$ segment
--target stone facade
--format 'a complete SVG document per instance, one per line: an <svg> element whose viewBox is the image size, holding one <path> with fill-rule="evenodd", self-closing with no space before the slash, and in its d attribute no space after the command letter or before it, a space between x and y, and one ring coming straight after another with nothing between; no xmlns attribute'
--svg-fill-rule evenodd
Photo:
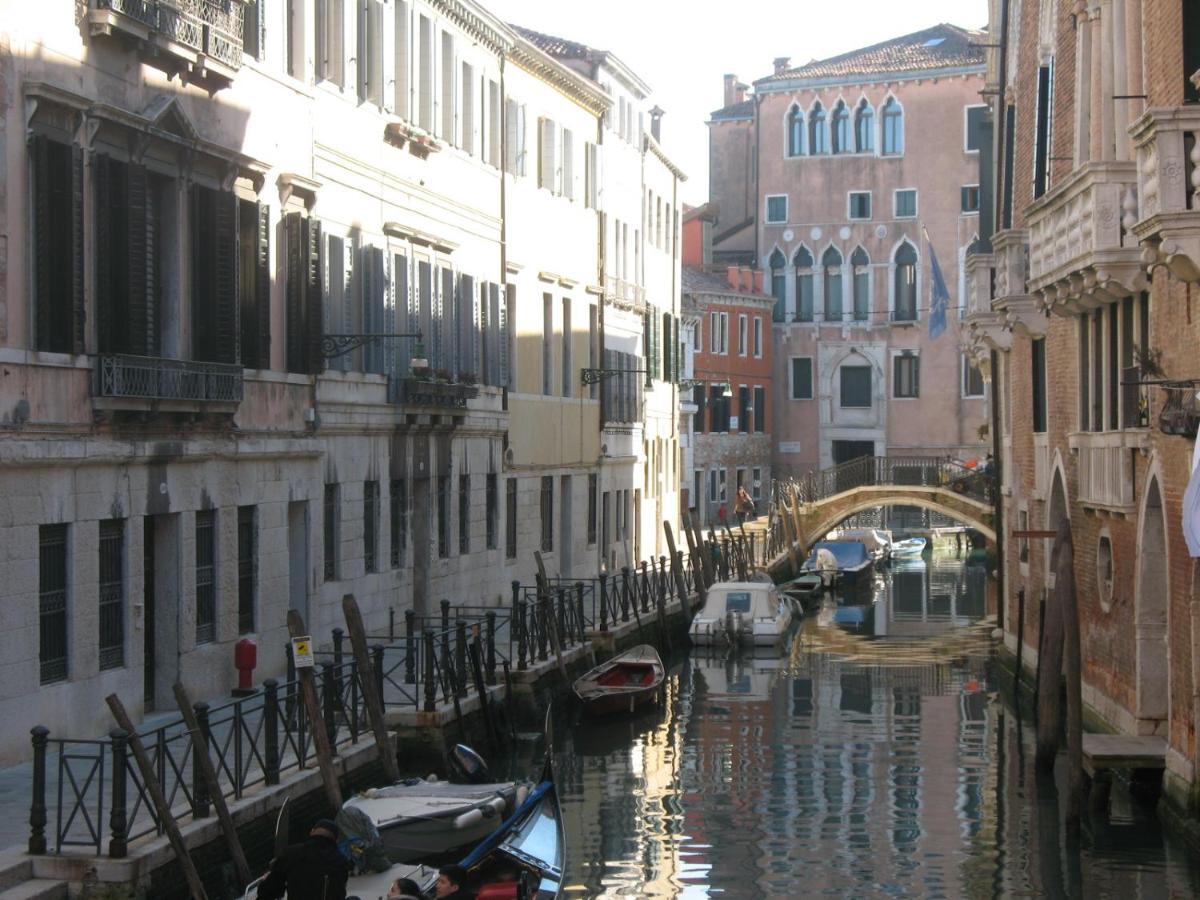
<svg viewBox="0 0 1200 900"><path fill-rule="evenodd" d="M0 167L0 587L6 729L0 763L22 758L34 723L80 738L109 728L102 697L116 691L134 715L170 705L170 684L179 679L197 698L225 694L234 682L233 643L247 636L259 644L258 680L283 671L286 610L296 608L320 643L341 620L341 595L356 595L369 630L379 632L410 609L431 614L442 599L470 605L504 603L512 579L530 580L539 548L552 572L596 572L602 437L600 400L580 385L579 368L596 365L604 342L601 201L641 205L642 181L597 192L601 123L614 101L604 90L474 3L233 3L207 26L169 36L145 6L95 2L13 13L0 32ZM677 312L678 260L665 257L656 270L664 310ZM658 149L656 190L672 198L675 172ZM413 335L353 345L358 334ZM655 389L667 404L677 389L659 377ZM674 516L672 501L652 514Z"/></svg>
<svg viewBox="0 0 1200 900"><path fill-rule="evenodd" d="M984 174L995 199L995 218L970 265L972 280L995 288L972 293L966 341L989 370L996 397L1005 529L1050 529L1069 519L1073 534L1083 657L1083 698L1094 714L1121 733L1161 735L1166 741L1165 797L1178 811L1197 812L1197 562L1189 557L1180 525L1182 495L1189 481L1195 436L1195 382L1167 388L1150 382L1200 378L1196 366L1200 327L1188 310L1200 234L1200 215L1189 208L1184 136L1200 131L1192 74L1200 69L1194 43L1180 37L1200 29L1200 22L1183 20L1194 4L1140 2L992 3L991 30L1001 46L988 52L995 167ZM1006 539L1004 621L1009 648L1022 641L1025 665L1037 664L1040 598L1054 606L1047 539ZM1025 631L1015 633L1023 597Z"/></svg>

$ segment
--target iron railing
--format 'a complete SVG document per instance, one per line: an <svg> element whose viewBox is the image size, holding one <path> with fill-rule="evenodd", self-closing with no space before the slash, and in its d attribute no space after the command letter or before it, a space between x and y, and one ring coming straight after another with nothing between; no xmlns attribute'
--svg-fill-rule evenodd
<svg viewBox="0 0 1200 900"><path fill-rule="evenodd" d="M119 13L189 49L218 61L235 70L242 64L243 4L237 0L91 0L91 8Z"/></svg>
<svg viewBox="0 0 1200 900"><path fill-rule="evenodd" d="M137 399L239 403L243 395L243 369L237 365L112 354L99 356L96 362L94 391L96 397Z"/></svg>
<svg viewBox="0 0 1200 900"><path fill-rule="evenodd" d="M444 408L451 409L466 409L468 401L477 397L480 390L477 385L428 381L411 377L393 377L389 383L389 398L391 402L401 405Z"/></svg>
<svg viewBox="0 0 1200 900"><path fill-rule="evenodd" d="M894 456L890 457L861 457L824 470L811 472L796 480L780 483L778 490L794 495L802 502L817 502L839 493L865 486L917 486L942 487L978 500L989 502L993 491L993 476L991 472L968 468L948 457Z"/></svg>

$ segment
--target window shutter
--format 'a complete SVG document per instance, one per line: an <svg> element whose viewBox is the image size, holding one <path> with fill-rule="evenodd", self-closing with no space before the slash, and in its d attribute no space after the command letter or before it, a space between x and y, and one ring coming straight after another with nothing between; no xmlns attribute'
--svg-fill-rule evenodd
<svg viewBox="0 0 1200 900"><path fill-rule="evenodd" d="M519 105L517 112L518 119L517 138L518 153L516 158L517 162L517 169L516 174L524 177L527 173L527 120L526 109L524 105Z"/></svg>
<svg viewBox="0 0 1200 900"><path fill-rule="evenodd" d="M360 273L361 294L360 299L361 333L366 334L376 333L378 327L376 315L377 311L376 294L382 287L373 266L373 247L365 246L360 249ZM362 347L362 372L375 372L377 344L369 343Z"/></svg>
<svg viewBox="0 0 1200 900"><path fill-rule="evenodd" d="M390 265L390 260L382 248L378 249L378 266L385 286L381 293L383 308L381 327L383 334L394 334L401 330L397 328L396 305L396 281ZM396 354L398 350L395 340L389 339L381 342L379 356L381 365L380 374L390 374L395 372Z"/></svg>
<svg viewBox="0 0 1200 900"><path fill-rule="evenodd" d="M157 229L148 209L148 180L146 171L142 166L130 165L126 167L127 176L126 195L128 235L127 252L127 276L128 316L124 326L120 323L115 324L116 329L127 328L126 348L129 353L146 356L157 356L156 325L153 304L153 281L148 263L149 253L157 236Z"/></svg>
<svg viewBox="0 0 1200 900"><path fill-rule="evenodd" d="M571 200L575 200L573 134L570 129L564 129L562 135L561 194Z"/></svg>
<svg viewBox="0 0 1200 900"><path fill-rule="evenodd" d="M241 362L240 341L239 280L238 269L238 204L236 196L231 192L214 192L215 210L215 233L210 245L216 251L212 260L214 268L215 305L214 309L216 345L212 359L222 363L237 364Z"/></svg>
<svg viewBox="0 0 1200 900"><path fill-rule="evenodd" d="M286 320L286 369L291 372L303 372L305 355L303 322L304 315L305 244L306 236L303 232L303 216L299 213L289 213L284 218L284 226L286 253L286 284L285 288Z"/></svg>
<svg viewBox="0 0 1200 900"><path fill-rule="evenodd" d="M261 369L270 369L271 325L270 210L266 204L257 204L256 286L257 344L255 348L243 348L243 353L254 353L254 366Z"/></svg>
<svg viewBox="0 0 1200 900"><path fill-rule="evenodd" d="M499 285L492 285L496 304L499 308L499 350L498 355L500 368L499 379L500 386L507 388L511 386L509 346L509 302L515 302L515 290L513 285L505 285L505 296L502 303L499 296Z"/></svg>
<svg viewBox="0 0 1200 900"><path fill-rule="evenodd" d="M492 283L487 285L488 293L488 315L487 320L489 372L489 384L493 386L502 387L505 383L502 376L503 364L503 346L501 334L501 306L499 294L499 285Z"/></svg>
<svg viewBox="0 0 1200 900"><path fill-rule="evenodd" d="M505 155L504 166L507 173L514 176L518 174L517 162L519 149L518 140L519 113L517 104L511 99L507 99L505 105Z"/></svg>
<svg viewBox="0 0 1200 900"><path fill-rule="evenodd" d="M112 222L113 207L110 201L112 189L112 166L109 157L99 154L93 159L93 188L95 200L95 221L96 297L97 337L98 348L101 353L113 352L114 348L113 282L113 268L118 263L113 259Z"/></svg>
<svg viewBox="0 0 1200 900"><path fill-rule="evenodd" d="M484 381L484 374L482 370L482 352L481 341L484 337L483 329L486 322L486 293L480 294L481 290L486 291L486 287L480 284L480 290L476 290L472 281L471 289L467 295L472 313L471 330L469 344L470 356L468 374L472 375L479 381Z"/></svg>
<svg viewBox="0 0 1200 900"><path fill-rule="evenodd" d="M72 349L75 354L85 353L86 314L84 290L85 275L83 246L84 242L84 156L82 148L72 145L72 216L71 220L72 240Z"/></svg>
<svg viewBox="0 0 1200 900"><path fill-rule="evenodd" d="M361 285L356 279L358 267L358 253L354 237L350 237L337 243L343 255L341 271L343 280L339 296L342 302L341 321L337 331L345 333L365 332L366 328L363 319L363 300L359 293ZM358 360L359 371L367 371L362 361L366 355L365 349L339 356L344 371L355 370L354 360Z"/></svg>
<svg viewBox="0 0 1200 900"><path fill-rule="evenodd" d="M323 303L323 295L321 279L322 241L322 229L319 221L306 218L302 222L306 240L304 246L304 292L305 354L306 372L313 375L321 372L323 365L321 350Z"/></svg>
<svg viewBox="0 0 1200 900"><path fill-rule="evenodd" d="M30 152L33 163L33 182L34 194L33 203L35 314L35 345L40 349L54 349L51 339L52 331L52 296L51 283L55 253L51 245L52 238L51 217L51 179L49 153L49 142L43 135L35 135L30 142Z"/></svg>
<svg viewBox="0 0 1200 900"><path fill-rule="evenodd" d="M381 0L371 0L369 20L370 30L370 76L369 97L377 106L382 105L384 98L383 10Z"/></svg>
<svg viewBox="0 0 1200 900"><path fill-rule="evenodd" d="M558 171L556 156L556 125L552 120L542 117L539 121L540 143L539 172L539 187L546 188L552 192L556 192L556 178Z"/></svg>
<svg viewBox="0 0 1200 900"><path fill-rule="evenodd" d="M912 366L912 397L919 397L920 383L920 357L913 357Z"/></svg>

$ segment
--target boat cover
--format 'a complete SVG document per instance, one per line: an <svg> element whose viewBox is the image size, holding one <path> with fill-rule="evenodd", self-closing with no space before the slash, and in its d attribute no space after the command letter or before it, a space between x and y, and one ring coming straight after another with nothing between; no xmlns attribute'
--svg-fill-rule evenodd
<svg viewBox="0 0 1200 900"><path fill-rule="evenodd" d="M838 570L855 570L872 561L865 546L861 541L822 541L815 544L809 559L805 564L805 568L812 569L815 564L819 550L827 550L835 555Z"/></svg>

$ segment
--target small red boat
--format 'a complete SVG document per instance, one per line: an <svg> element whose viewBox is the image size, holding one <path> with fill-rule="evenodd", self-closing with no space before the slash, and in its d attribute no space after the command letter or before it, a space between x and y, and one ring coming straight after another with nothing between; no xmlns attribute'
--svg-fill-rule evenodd
<svg viewBox="0 0 1200 900"><path fill-rule="evenodd" d="M637 707L655 700L665 676L665 670L658 652L650 645L638 645L616 656L586 673L574 683L574 692L589 713L602 714L633 711Z"/></svg>

